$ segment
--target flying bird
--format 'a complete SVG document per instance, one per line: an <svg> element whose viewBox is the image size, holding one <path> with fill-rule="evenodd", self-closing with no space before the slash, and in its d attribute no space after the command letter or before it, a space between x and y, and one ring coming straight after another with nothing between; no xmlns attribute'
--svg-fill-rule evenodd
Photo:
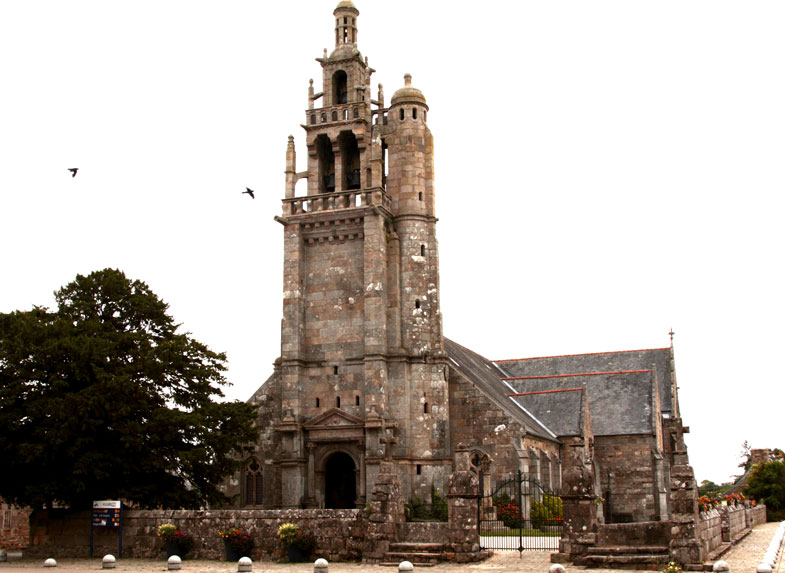
<svg viewBox="0 0 785 573"><path fill-rule="evenodd" d="M79 168L69 168L68 171L70 171L72 174L72 178L76 176L78 169Z"/></svg>
<svg viewBox="0 0 785 573"><path fill-rule="evenodd" d="M242 194L249 194L252 199L255 199L254 191L247 187L246 186L246 191L242 192Z"/></svg>

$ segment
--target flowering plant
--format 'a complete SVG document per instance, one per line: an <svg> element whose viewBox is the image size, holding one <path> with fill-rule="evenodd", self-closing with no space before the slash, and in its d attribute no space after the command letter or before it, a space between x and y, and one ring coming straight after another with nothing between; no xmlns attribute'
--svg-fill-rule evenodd
<svg viewBox="0 0 785 573"><path fill-rule="evenodd" d="M300 526L292 523L283 523L278 530L278 537L286 547L294 547L309 555L314 550L316 543L315 537L311 534L306 533Z"/></svg>
<svg viewBox="0 0 785 573"><path fill-rule="evenodd" d="M704 496L700 496L698 500L700 506L700 510L704 512L708 511L720 505L721 502L717 499Z"/></svg>
<svg viewBox="0 0 785 573"><path fill-rule="evenodd" d="M664 570L663 573L682 573L682 568L678 566L675 562L671 561L668 565Z"/></svg>
<svg viewBox="0 0 785 573"><path fill-rule="evenodd" d="M504 493L494 499L494 504L496 505L497 517L507 528L516 529L523 527L523 521L521 515L521 510L515 499Z"/></svg>
<svg viewBox="0 0 785 573"><path fill-rule="evenodd" d="M166 523L159 526L157 532L157 536L162 539L166 543L172 544L176 549L178 556L183 557L190 551L194 543L194 539L183 530L176 529L176 526L170 523Z"/></svg>
<svg viewBox="0 0 785 573"><path fill-rule="evenodd" d="M248 556L253 548L254 546L254 541L248 532L237 528L227 530L219 531L218 535L223 538L233 552L243 556Z"/></svg>
<svg viewBox="0 0 785 573"><path fill-rule="evenodd" d="M162 539L166 540L170 540L174 538L175 533L177 530L175 525L171 523L165 523L158 526L157 532L157 536Z"/></svg>

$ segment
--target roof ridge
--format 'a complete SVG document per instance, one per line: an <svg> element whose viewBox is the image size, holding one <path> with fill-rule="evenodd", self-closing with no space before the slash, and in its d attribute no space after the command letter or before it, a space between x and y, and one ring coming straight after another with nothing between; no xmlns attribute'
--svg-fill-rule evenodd
<svg viewBox="0 0 785 573"><path fill-rule="evenodd" d="M652 369L647 369L645 370L612 371L602 372L572 373L551 375L529 376L515 377L501 378L501 380L518 380L537 379L560 378L568 377L587 376L622 374L643 373L647 372L652 373Z"/></svg>
<svg viewBox="0 0 785 573"><path fill-rule="evenodd" d="M670 350L670 347L663 347L661 348L651 348L630 350L610 351L587 353L566 354L560 355L544 356L520 358L492 360L494 362L507 362L531 360L538 360L548 358L560 358L578 356L587 356L607 354L616 354L623 353L642 352L660 350Z"/></svg>

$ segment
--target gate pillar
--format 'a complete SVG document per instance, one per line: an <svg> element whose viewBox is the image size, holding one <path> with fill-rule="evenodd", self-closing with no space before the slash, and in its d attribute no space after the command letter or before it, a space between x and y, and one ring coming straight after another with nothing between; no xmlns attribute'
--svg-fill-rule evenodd
<svg viewBox="0 0 785 573"><path fill-rule="evenodd" d="M571 447L565 462L562 481L563 521L563 531L558 554L552 554L552 561L560 562L571 561L577 557L587 553L589 548L596 544L597 526L597 500L594 490L594 480L593 473L585 464L582 453L583 443Z"/></svg>
<svg viewBox="0 0 785 573"><path fill-rule="evenodd" d="M368 526L365 536L363 551L363 563L380 563L388 551L391 542L397 541L398 524L405 522L404 509L404 501L399 478L395 464L389 458L379 464L379 471L373 488L369 507ZM389 444L387 452L392 452Z"/></svg>
<svg viewBox="0 0 785 573"><path fill-rule="evenodd" d="M449 479L447 487L450 552L455 553L454 561L459 563L479 560L487 557L487 552L481 551L480 544L478 514L479 480L477 474L470 469L469 454L469 449L459 444L456 450L454 460L454 470Z"/></svg>

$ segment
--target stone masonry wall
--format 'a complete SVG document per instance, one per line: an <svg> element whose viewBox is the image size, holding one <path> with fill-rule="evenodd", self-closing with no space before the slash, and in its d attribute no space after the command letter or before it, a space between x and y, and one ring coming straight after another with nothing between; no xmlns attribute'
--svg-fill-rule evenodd
<svg viewBox="0 0 785 573"><path fill-rule="evenodd" d="M698 530L698 536L701 542L703 555L708 555L722 544L722 522L720 512L716 509L712 509L706 512L701 512L697 530Z"/></svg>
<svg viewBox="0 0 785 573"><path fill-rule="evenodd" d="M747 529L746 512L745 508L742 506L736 506L732 507L721 507L720 512L727 512L727 519L730 537L728 541L736 538L743 531Z"/></svg>
<svg viewBox="0 0 785 573"><path fill-rule="evenodd" d="M463 378L451 371L449 384L450 406L450 421L452 441L456 444L461 443L470 448L479 447L492 458L491 472L494 479L498 480L510 475L518 470L520 466L519 456L513 444L515 433L511 426L519 427L517 423L512 423L508 415Z"/></svg>
<svg viewBox="0 0 785 573"><path fill-rule="evenodd" d="M27 546L29 538L29 520L30 510L27 508L20 508L16 506L7 504L0 499L0 548L8 550L15 550L23 548Z"/></svg>
<svg viewBox="0 0 785 573"><path fill-rule="evenodd" d="M626 435L624 436L599 436L595 438L594 455L603 471L600 478L603 498L610 490L610 498L605 500L605 504L610 504L610 523L658 521L654 479L655 472L652 453L653 436L643 435Z"/></svg>
<svg viewBox="0 0 785 573"><path fill-rule="evenodd" d="M766 506L749 507L743 506L729 507L724 506L700 513L697 531L704 555L711 557L711 553L716 551L726 544L741 537L747 530L766 522Z"/></svg>
<svg viewBox="0 0 785 573"><path fill-rule="evenodd" d="M224 559L224 542L218 535L219 530L238 528L248 531L256 542L252 559L274 560L284 557L283 548L277 537L277 528L283 523L290 522L298 524L317 538L315 555L331 561L360 560L367 520L362 510L128 510L123 512L123 556L137 558L165 558L164 544L157 536L157 526L169 521L195 538L195 544L190 558ZM32 543L27 553L35 555L56 555L60 557L84 557L88 555L90 534L90 512L57 511L52 513L42 511L32 514ZM109 528L95 528L94 556L117 552L117 531Z"/></svg>

